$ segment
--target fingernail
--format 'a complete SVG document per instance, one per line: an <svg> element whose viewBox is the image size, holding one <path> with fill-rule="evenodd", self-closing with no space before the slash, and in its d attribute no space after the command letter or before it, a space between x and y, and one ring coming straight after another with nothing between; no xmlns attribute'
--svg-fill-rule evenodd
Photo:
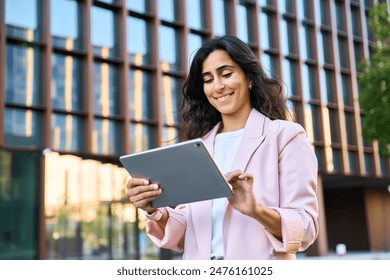
<svg viewBox="0 0 390 280"><path fill-rule="evenodd" d="M148 180L144 180L144 184L147 185L149 184L149 181Z"/></svg>

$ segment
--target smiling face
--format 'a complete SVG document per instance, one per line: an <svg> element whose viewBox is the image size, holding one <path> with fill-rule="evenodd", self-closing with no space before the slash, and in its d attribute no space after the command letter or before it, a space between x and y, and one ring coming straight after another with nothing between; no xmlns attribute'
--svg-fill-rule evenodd
<svg viewBox="0 0 390 280"><path fill-rule="evenodd" d="M252 108L250 101L250 95L249 88L250 82L239 65L234 62L224 50L215 50L204 61L202 67L203 86L204 92L210 103L214 108L220 112L223 120L232 117L240 119L245 118L248 116Z"/></svg>

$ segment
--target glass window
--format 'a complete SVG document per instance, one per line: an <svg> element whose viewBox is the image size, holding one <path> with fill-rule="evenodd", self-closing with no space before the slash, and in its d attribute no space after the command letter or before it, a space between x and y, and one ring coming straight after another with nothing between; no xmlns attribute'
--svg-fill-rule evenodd
<svg viewBox="0 0 390 280"><path fill-rule="evenodd" d="M245 42L248 42L253 41L253 35L252 37L253 29L250 27L253 23L253 19L251 16L250 7L243 2L240 2L237 6L237 34L240 39Z"/></svg>
<svg viewBox="0 0 390 280"><path fill-rule="evenodd" d="M7 145L13 146L30 147L34 147L36 148L41 146L42 134L42 122L41 115L37 112L30 110L16 109L6 108L5 111L4 121L5 143Z"/></svg>
<svg viewBox="0 0 390 280"><path fill-rule="evenodd" d="M194 0L190 1L186 1L186 14L188 27L195 29L204 29L205 27L205 0Z"/></svg>
<svg viewBox="0 0 390 280"><path fill-rule="evenodd" d="M115 42L117 42L116 29L116 25L114 22L114 14L112 11L98 7L94 6L92 7L91 22L91 37L92 43L94 50L94 54L105 58L109 57L116 56L117 52Z"/></svg>
<svg viewBox="0 0 390 280"><path fill-rule="evenodd" d="M339 118L337 110L331 109L329 109L329 117L331 137L331 142L334 143L340 143L341 141L339 129Z"/></svg>
<svg viewBox="0 0 390 280"><path fill-rule="evenodd" d="M109 116L118 115L120 106L119 97L119 90L118 71L117 67L107 63L94 62L94 113L104 116Z"/></svg>
<svg viewBox="0 0 390 280"><path fill-rule="evenodd" d="M283 19L281 22L280 37L281 50L282 54L286 56L290 54L296 54L296 48L295 43L297 38L294 26L294 22L290 20Z"/></svg>
<svg viewBox="0 0 390 280"><path fill-rule="evenodd" d="M149 119L153 119L154 115L152 95L152 79L151 75L147 72L137 69L131 69L129 73L129 95L128 93L129 101L129 112L130 118L134 119L139 121Z"/></svg>
<svg viewBox="0 0 390 280"><path fill-rule="evenodd" d="M51 14L50 18L51 22L51 32L53 45L64 48L68 50L79 49L81 48L81 37L79 33L81 23L79 22L80 18L79 2L75 1L63 0L51 0Z"/></svg>
<svg viewBox="0 0 390 280"><path fill-rule="evenodd" d="M38 20L39 16L39 10L37 7L37 0L5 0L5 17L6 29L7 35L15 37L29 41L34 41L40 39L39 24Z"/></svg>
<svg viewBox="0 0 390 280"><path fill-rule="evenodd" d="M179 19L179 13L180 3L176 0L158 0L158 11L160 19L173 22L174 21Z"/></svg>
<svg viewBox="0 0 390 280"><path fill-rule="evenodd" d="M332 53L333 55L332 48L332 43L331 34L328 32L323 31L325 32L319 32L317 33L318 39L317 52L318 50L318 59L320 64L333 64L333 58Z"/></svg>
<svg viewBox="0 0 390 280"><path fill-rule="evenodd" d="M151 63L151 54L152 52L151 47L150 28L148 23L142 19L137 18L133 17L127 17L127 50L130 62L137 65L141 65Z"/></svg>
<svg viewBox="0 0 390 280"><path fill-rule="evenodd" d="M320 124L321 124L319 116L319 110L317 106L306 104L305 107L305 119L307 135L308 135L310 141L312 142L321 140L320 131Z"/></svg>
<svg viewBox="0 0 390 280"><path fill-rule="evenodd" d="M179 121L180 99L180 92L181 88L178 79L171 77L165 74L162 79L162 96L160 96L161 106L161 117L164 124L169 125L177 125Z"/></svg>
<svg viewBox="0 0 390 280"><path fill-rule="evenodd" d="M226 31L228 31L228 27L229 23L228 24L227 17L229 16L229 12L228 3L223 0L213 0L212 3L212 7L213 31L215 35L224 35L230 33Z"/></svg>
<svg viewBox="0 0 390 280"><path fill-rule="evenodd" d="M321 73L321 87L323 91L322 96L322 101L324 104L331 103L337 103L335 91L335 82L334 73L331 71L322 69L320 73Z"/></svg>
<svg viewBox="0 0 390 280"><path fill-rule="evenodd" d="M357 143L357 136L356 134L354 114L349 112L345 112L345 122L347 141L348 145L356 145Z"/></svg>
<svg viewBox="0 0 390 280"><path fill-rule="evenodd" d="M368 174L373 175L374 168L373 155L370 153L364 153L364 158L366 174Z"/></svg>
<svg viewBox="0 0 390 280"><path fill-rule="evenodd" d="M293 4L294 6L294 1L288 0L278 0L278 4L279 12L283 14L286 13L294 13L294 9Z"/></svg>
<svg viewBox="0 0 390 280"><path fill-rule="evenodd" d="M203 40L201 36L191 33L189 33L188 36L187 44L188 50L188 69L189 69L193 59L195 55L197 50L201 47Z"/></svg>
<svg viewBox="0 0 390 280"><path fill-rule="evenodd" d="M163 127L162 132L162 141L161 145L164 146L173 144L178 143L178 129L174 127Z"/></svg>
<svg viewBox="0 0 390 280"><path fill-rule="evenodd" d="M263 7L268 6L275 6L275 0L257 0L258 4Z"/></svg>
<svg viewBox="0 0 390 280"><path fill-rule="evenodd" d="M315 6L316 16L316 21L317 25L323 25L330 26L330 16L329 9L330 11L329 4L329 0L319 0L317 1L313 1Z"/></svg>
<svg viewBox="0 0 390 280"><path fill-rule="evenodd" d="M353 35L359 37L363 36L362 35L361 23L360 16L360 9L356 8L352 6L351 7L351 13L352 25Z"/></svg>
<svg viewBox="0 0 390 280"><path fill-rule="evenodd" d="M62 109L68 111L76 111L81 110L83 105L82 94L82 86L81 82L82 78L82 66L79 58L60 54L52 54L52 70L51 93L52 107L56 109Z"/></svg>
<svg viewBox="0 0 390 280"><path fill-rule="evenodd" d="M39 199L38 199L40 179L41 154L24 152L10 151L0 151L0 219L1 223L0 228L1 235L0 242L0 260L32 260L38 258L38 233L39 223L38 219Z"/></svg>
<svg viewBox="0 0 390 280"><path fill-rule="evenodd" d="M260 37L260 45L263 50L271 49L272 48L276 48L275 32L273 30L272 32L273 26L273 22L272 15L265 13L261 13L259 17L260 17L259 23Z"/></svg>
<svg viewBox="0 0 390 280"><path fill-rule="evenodd" d="M285 97L289 97L293 95L298 95L298 89L297 85L298 79L297 75L298 71L297 67L296 62L286 59L284 60L283 61L283 75L284 87Z"/></svg>
<svg viewBox="0 0 390 280"><path fill-rule="evenodd" d="M6 48L6 69L5 90L6 94L5 99L7 102L20 104L28 106L37 105L41 104L42 100L40 88L40 71L41 73L40 64L41 56L40 52L37 48L19 45L8 44Z"/></svg>
<svg viewBox="0 0 390 280"><path fill-rule="evenodd" d="M166 26L160 26L159 33L159 37L165 39L160 41L159 48L160 62L165 65L163 71L176 70L180 70L180 65L181 49L179 45L178 35L175 29Z"/></svg>
<svg viewBox="0 0 390 280"><path fill-rule="evenodd" d="M155 131L154 127L153 127L149 125L138 123L132 123L130 126L130 144L131 152L135 153L138 152L144 151L155 147L155 143L154 141L156 138Z"/></svg>
<svg viewBox="0 0 390 280"><path fill-rule="evenodd" d="M138 0L136 1L132 0L126 0L126 6L128 9L136 11L142 13L149 12L150 10L150 0Z"/></svg>
<svg viewBox="0 0 390 280"><path fill-rule="evenodd" d="M345 21L346 15L345 11L344 2L336 1L335 2L336 17L337 29L340 31L346 31L346 25Z"/></svg>
<svg viewBox="0 0 390 280"><path fill-rule="evenodd" d="M307 101L314 99L317 99L316 88L315 89L316 79L315 71L314 67L303 63L302 68L302 76L303 88L302 88L304 99Z"/></svg>
<svg viewBox="0 0 390 280"><path fill-rule="evenodd" d="M324 160L324 148L322 147L315 147L315 153L317 158L318 166L318 170L323 171L325 171Z"/></svg>
<svg viewBox="0 0 390 280"><path fill-rule="evenodd" d="M83 144L82 139L84 139L83 134L84 129L82 121L80 117L70 115L60 114L53 114L51 121L52 126L51 130L52 134L52 143L51 145L54 150L68 151L73 152L79 151L83 151Z"/></svg>
<svg viewBox="0 0 390 280"><path fill-rule="evenodd" d="M351 81L350 76L345 74L341 74L342 88L342 94L345 107L346 106L353 106L352 90L351 85Z"/></svg>
<svg viewBox="0 0 390 280"><path fill-rule="evenodd" d="M92 152L98 154L119 154L121 150L121 139L122 139L120 131L120 126L118 122L106 119L94 119L94 125L92 137Z"/></svg>
<svg viewBox="0 0 390 280"><path fill-rule="evenodd" d="M359 71L360 69L360 64L364 58L363 49L363 45L362 43L354 42L354 51L355 65L357 70Z"/></svg>
<svg viewBox="0 0 390 280"><path fill-rule="evenodd" d="M300 42L300 46L301 56L302 60L314 59L315 58L314 49L313 35L311 34L315 34L312 31L312 27L304 24L302 24L299 29L300 35L300 39L299 37Z"/></svg>
<svg viewBox="0 0 390 280"><path fill-rule="evenodd" d="M348 153L349 165L350 172L353 174L357 174L359 172L358 163L357 152L353 151L349 151Z"/></svg>
<svg viewBox="0 0 390 280"><path fill-rule="evenodd" d="M266 53L263 53L261 56L261 63L264 70L268 77L275 78L279 77L278 76L277 65L277 61L275 56L272 56Z"/></svg>
<svg viewBox="0 0 390 280"><path fill-rule="evenodd" d="M311 19L312 17L310 11L310 0L296 0L297 10L297 16L299 20L307 19ZM291 1L290 1L288 2L293 2Z"/></svg>
<svg viewBox="0 0 390 280"><path fill-rule="evenodd" d="M338 36L338 46L339 54L340 66L344 68L349 69L349 56L348 47L347 38Z"/></svg>
<svg viewBox="0 0 390 280"><path fill-rule="evenodd" d="M333 165L335 173L336 172L342 172L343 168L342 167L342 155L341 150L333 148L332 151Z"/></svg>

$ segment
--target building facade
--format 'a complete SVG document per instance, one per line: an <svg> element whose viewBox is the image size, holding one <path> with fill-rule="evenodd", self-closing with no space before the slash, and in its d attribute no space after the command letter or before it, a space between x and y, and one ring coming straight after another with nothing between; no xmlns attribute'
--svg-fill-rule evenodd
<svg viewBox="0 0 390 280"><path fill-rule="evenodd" d="M127 200L125 194L128 175L117 160L119 156L176 142L182 86L194 53L205 40L224 34L235 34L250 46L270 76L284 80L284 91L293 120L303 125L318 159L319 169L320 234L318 240L305 254L326 255L342 242L352 251L390 250L390 172L389 159L379 156L377 143L364 140L361 135L361 113L358 102L359 90L357 79L359 62L370 57L374 40L367 23L368 13L376 1L368 0L0 0L0 259L142 259L175 258L180 256L170 251L157 249L145 235L145 218Z"/></svg>

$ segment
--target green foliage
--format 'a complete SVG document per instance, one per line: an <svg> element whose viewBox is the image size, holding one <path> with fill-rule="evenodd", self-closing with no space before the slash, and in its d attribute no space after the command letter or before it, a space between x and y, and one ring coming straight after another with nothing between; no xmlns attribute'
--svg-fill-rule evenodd
<svg viewBox="0 0 390 280"><path fill-rule="evenodd" d="M380 151L382 155L390 157L390 17L387 13L387 8L385 2L374 6L370 12L368 20L369 25L374 35L376 41L374 47L375 52L369 61L364 61L359 65L362 72L358 77L358 81L360 86L360 91L359 100L361 109L364 114L362 121L362 127L363 137L369 140L377 140L380 144Z"/></svg>

